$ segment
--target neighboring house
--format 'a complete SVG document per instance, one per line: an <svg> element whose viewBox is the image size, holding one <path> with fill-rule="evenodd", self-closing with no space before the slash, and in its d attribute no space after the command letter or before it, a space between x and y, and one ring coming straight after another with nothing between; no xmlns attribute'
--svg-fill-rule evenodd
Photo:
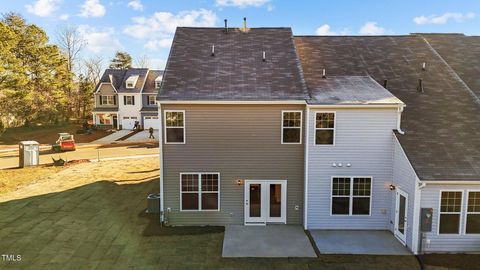
<svg viewBox="0 0 480 270"><path fill-rule="evenodd" d="M413 252L480 252L480 104L476 103L477 95L421 35L369 37L347 37L293 36L290 28L253 28L248 30L212 28L177 28L158 97L162 125L160 155L161 160L160 181L162 220L172 225L279 224L301 224L307 229L388 230Z"/></svg>
<svg viewBox="0 0 480 270"><path fill-rule="evenodd" d="M136 121L145 129L151 127L158 129L159 125L158 116L158 110L156 102L156 97L162 81L162 71L145 69L146 68L132 68L127 70L107 69L101 78L94 95L95 102L93 112L93 117L95 125L106 128L125 129L132 129Z"/></svg>

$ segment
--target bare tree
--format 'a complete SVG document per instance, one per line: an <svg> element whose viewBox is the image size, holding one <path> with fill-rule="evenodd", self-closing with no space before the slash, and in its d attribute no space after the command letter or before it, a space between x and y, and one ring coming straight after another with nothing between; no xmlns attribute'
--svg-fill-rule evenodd
<svg viewBox="0 0 480 270"><path fill-rule="evenodd" d="M82 35L76 26L65 26L58 29L56 36L57 43L66 55L68 60L67 67L70 72L72 72L78 59L79 54L83 48L87 45L87 42Z"/></svg>
<svg viewBox="0 0 480 270"><path fill-rule="evenodd" d="M135 67L140 68L149 68L151 63L149 57L146 55L140 55L135 61Z"/></svg>
<svg viewBox="0 0 480 270"><path fill-rule="evenodd" d="M83 62L83 66L84 70L83 72L85 77L91 81L95 85L97 85L103 72L105 62L101 55L96 55L98 56L93 56L84 60Z"/></svg>

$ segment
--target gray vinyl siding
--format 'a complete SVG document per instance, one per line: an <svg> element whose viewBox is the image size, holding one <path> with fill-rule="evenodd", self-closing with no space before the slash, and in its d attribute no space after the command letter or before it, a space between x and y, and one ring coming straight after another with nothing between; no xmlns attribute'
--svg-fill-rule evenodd
<svg viewBox="0 0 480 270"><path fill-rule="evenodd" d="M156 94L154 93L150 93L148 94L142 94L142 105L145 107L157 107L157 105L156 104L152 105L149 105L148 102L148 96L152 96L156 97Z"/></svg>
<svg viewBox="0 0 480 270"><path fill-rule="evenodd" d="M164 160L164 183L165 209L172 209L165 215L171 225L205 225L244 224L244 185L237 185L236 179L257 180L287 180L287 224L302 224L303 218L304 153L303 144L281 144L281 110L303 110L304 106L280 105L162 105L162 122L163 120L163 111L171 109L185 110L186 136L186 144L163 144ZM220 211L208 212L192 212L180 211L180 172L220 172ZM299 210L294 210L297 205Z"/></svg>
<svg viewBox="0 0 480 270"><path fill-rule="evenodd" d="M307 224L309 229L389 229L391 205L391 191L387 188L391 182L392 174L393 141L392 130L396 128L396 121L397 117L395 109L330 109L324 110L312 109L310 113L309 134L308 197L308 219ZM339 216L331 215L331 176L372 176L372 184L371 211L370 216ZM335 146L315 145L315 113L318 111L336 112ZM344 167L332 167L333 163L342 163ZM347 163L351 163L351 167L346 167Z"/></svg>
<svg viewBox="0 0 480 270"><path fill-rule="evenodd" d="M395 186L408 194L407 217L406 244L411 250L413 244L413 224L414 210L415 188L416 180L417 176L397 139L393 136L394 146L393 173L393 183ZM396 206L396 193L394 190L391 194L391 209L392 209L390 217L390 229L393 233L396 214L395 212Z"/></svg>
<svg viewBox="0 0 480 270"><path fill-rule="evenodd" d="M421 190L421 208L433 208L432 232L426 234L426 239L423 245L423 252L480 252L480 235L464 235L465 222L466 202L467 196L466 191L469 190L473 191L474 190L480 191L480 185L434 185L426 184L428 185ZM460 229L461 233L456 235L452 234L448 235L444 234L440 235L438 233L439 213L440 195L440 191L463 191L463 210L460 221ZM428 240L431 243L427 243Z"/></svg>
<svg viewBox="0 0 480 270"><path fill-rule="evenodd" d="M103 84L99 86L101 87L97 93L95 93L95 100L96 108L118 108L118 104L119 100L118 101L118 96L113 87L109 84ZM116 105L101 105L100 100L100 96L102 96L103 95L111 95L116 96Z"/></svg>

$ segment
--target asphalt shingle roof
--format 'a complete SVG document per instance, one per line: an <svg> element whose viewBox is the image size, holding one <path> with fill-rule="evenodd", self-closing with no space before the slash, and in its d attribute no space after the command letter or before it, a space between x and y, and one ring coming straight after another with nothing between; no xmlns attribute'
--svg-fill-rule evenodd
<svg viewBox="0 0 480 270"><path fill-rule="evenodd" d="M163 78L163 83L158 96L160 100L278 100L305 100L308 96L308 92L304 83L290 28L251 28L245 33L238 29L229 29L227 35L223 28L195 28L179 27L176 32ZM264 50L266 54L266 62L262 61L262 54ZM215 56L211 56L212 46L215 45Z"/></svg>
<svg viewBox="0 0 480 270"><path fill-rule="evenodd" d="M163 74L163 71L159 70L149 70L147 77L147 80L144 87L143 92L144 93L157 93L159 89L156 89L155 86L155 79L159 76Z"/></svg>
<svg viewBox="0 0 480 270"><path fill-rule="evenodd" d="M110 83L109 75L112 75L113 85L117 90L121 87L123 80L124 77L127 71L128 70L112 69L106 69L101 78L99 82L99 84L102 83ZM98 88L98 84L96 88L97 90Z"/></svg>
<svg viewBox="0 0 480 270"><path fill-rule="evenodd" d="M325 68L327 76L370 76L380 83L388 79L387 89L406 104L402 119L402 128L407 134L397 136L416 172L421 180L480 180L480 107L460 81L450 74L448 67L419 35L410 36L387 36L365 37L361 36L325 37L317 36L313 37L303 36L295 37L296 48L301 60L304 74L307 83ZM424 93L417 91L419 78L423 79ZM421 67L425 61L427 68L424 72Z"/></svg>
<svg viewBox="0 0 480 270"><path fill-rule="evenodd" d="M147 75L148 69L146 68L131 68L127 70L122 80L121 86L116 90L120 93L138 93L140 92L142 88ZM134 87L135 88L126 88L126 80L132 76L139 76Z"/></svg>

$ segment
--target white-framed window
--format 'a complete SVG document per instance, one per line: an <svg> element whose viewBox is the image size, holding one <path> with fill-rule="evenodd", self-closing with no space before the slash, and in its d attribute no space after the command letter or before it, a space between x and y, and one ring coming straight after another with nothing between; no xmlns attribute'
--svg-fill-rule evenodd
<svg viewBox="0 0 480 270"><path fill-rule="evenodd" d="M331 206L331 215L370 215L372 190L372 177L332 177Z"/></svg>
<svg viewBox="0 0 480 270"><path fill-rule="evenodd" d="M335 145L335 112L315 112L315 145Z"/></svg>
<svg viewBox="0 0 480 270"><path fill-rule="evenodd" d="M480 234L480 191L468 191L467 194L468 194L466 211L465 224L465 234Z"/></svg>
<svg viewBox="0 0 480 270"><path fill-rule="evenodd" d="M438 234L460 234L460 224L462 209L462 205L463 191L440 191L440 202L438 228Z"/></svg>
<svg viewBox="0 0 480 270"><path fill-rule="evenodd" d="M158 89L159 89L161 85L161 81L155 81L155 88Z"/></svg>
<svg viewBox="0 0 480 270"><path fill-rule="evenodd" d="M134 84L130 82L127 82L126 84L126 88L130 89L134 88Z"/></svg>
<svg viewBox="0 0 480 270"><path fill-rule="evenodd" d="M154 95L149 95L147 99L148 99L148 105L155 105L156 103L156 96Z"/></svg>
<svg viewBox="0 0 480 270"><path fill-rule="evenodd" d="M282 111L282 122L281 137L282 135L281 142L283 144L301 144L302 130L302 111Z"/></svg>
<svg viewBox="0 0 480 270"><path fill-rule="evenodd" d="M126 96L124 96L124 105L135 105L135 97L130 95Z"/></svg>
<svg viewBox="0 0 480 270"><path fill-rule="evenodd" d="M185 111L181 110L165 110L164 113L165 131L164 129L165 139L165 144L185 144Z"/></svg>
<svg viewBox="0 0 480 270"><path fill-rule="evenodd" d="M220 173L180 173L180 196L181 194L180 207L181 211L218 211L220 208Z"/></svg>
<svg viewBox="0 0 480 270"><path fill-rule="evenodd" d="M101 105L115 105L115 99L113 95L103 95L101 96L100 97L100 101Z"/></svg>

